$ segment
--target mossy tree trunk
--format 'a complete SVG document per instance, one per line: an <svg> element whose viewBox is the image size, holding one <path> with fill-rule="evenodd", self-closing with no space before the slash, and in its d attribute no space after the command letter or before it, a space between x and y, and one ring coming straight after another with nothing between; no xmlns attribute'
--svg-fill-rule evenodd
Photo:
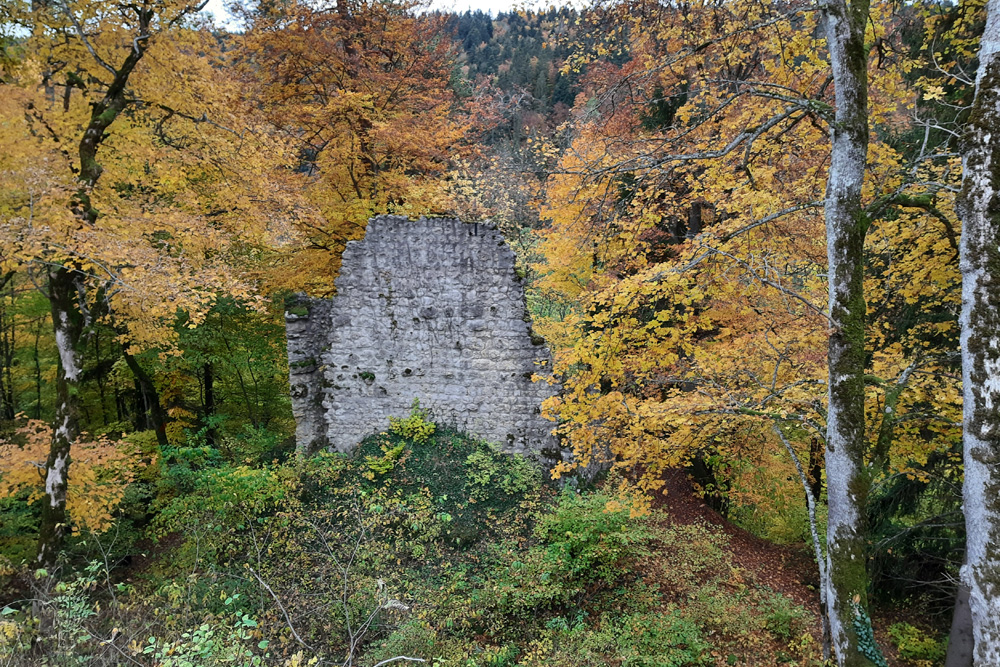
<svg viewBox="0 0 1000 667"><path fill-rule="evenodd" d="M56 420L45 472L46 500L42 513L36 562L43 568L55 562L68 528L66 500L70 466L70 448L79 435L78 415L81 374L81 345L86 323L86 276L78 270L74 258L63 258L64 265L49 270L49 296L53 325L60 361L57 378ZM145 53L150 24L154 16L153 9L138 9L137 36L133 41L133 47L122 63L113 73L111 82L103 96L92 105L91 117L78 145L79 162L78 189L70 204L81 225L95 226L99 215L91 200L91 191L103 171L96 157L109 128L128 104L127 86L130 75Z"/></svg>
<svg viewBox="0 0 1000 667"><path fill-rule="evenodd" d="M56 407L54 428L45 470L45 498L42 511L36 560L40 568L54 564L68 528L68 518L66 506L71 447L79 434L79 415L78 396L81 368L79 345L83 329L83 319L76 303L82 285L76 272L60 267L49 271L49 299L59 359L56 382Z"/></svg>
<svg viewBox="0 0 1000 667"><path fill-rule="evenodd" d="M963 438L965 471L964 494L967 540L966 564L962 569L963 582L968 588L974 640L974 664L979 667L1000 665L1000 246L1000 48L1000 0L988 0L986 26L981 42L975 101L966 131L963 161L963 185L957 208L963 222L960 250L960 264L963 281L961 324L961 346L963 373Z"/></svg>
<svg viewBox="0 0 1000 667"><path fill-rule="evenodd" d="M863 290L863 249L868 223L861 200L869 138L868 115L867 49L863 40L869 13L869 0L829 0L823 5L825 28L835 87L836 115L831 131L832 149L825 204L828 257L830 335L828 352L829 374L829 397L826 448L826 465L829 514L826 595L832 642L838 665L851 667L877 664L880 656L871 638L867 611L867 578L865 549L864 510L870 483L864 462L865 448L864 379L866 306Z"/></svg>

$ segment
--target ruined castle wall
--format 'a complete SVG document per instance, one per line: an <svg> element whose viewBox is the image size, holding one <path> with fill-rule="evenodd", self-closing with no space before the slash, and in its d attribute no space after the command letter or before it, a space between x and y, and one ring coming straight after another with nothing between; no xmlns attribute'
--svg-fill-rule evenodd
<svg viewBox="0 0 1000 667"><path fill-rule="evenodd" d="M550 371L551 355L531 334L521 284L515 273L513 253L493 226L438 218L413 220L383 215L371 220L364 240L347 244L334 299L305 301L286 314L293 407L298 424L297 437L300 450L311 451L324 447L350 452L366 435L388 428L388 416L407 416L414 398L431 411L434 419L496 443L508 451L558 458L558 447L551 433L554 425L540 416L540 403L556 391L544 382L531 382L531 375Z"/></svg>

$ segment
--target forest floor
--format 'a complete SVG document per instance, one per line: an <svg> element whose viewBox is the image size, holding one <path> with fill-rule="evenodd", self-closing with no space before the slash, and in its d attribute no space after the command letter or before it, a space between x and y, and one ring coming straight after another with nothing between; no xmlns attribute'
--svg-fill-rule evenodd
<svg viewBox="0 0 1000 667"><path fill-rule="evenodd" d="M682 469L673 469L665 473L664 493L654 501L654 506L662 512L668 523L679 525L704 524L718 528L729 537L733 564L751 574L757 582L785 595L815 615L814 636L819 640L821 633L820 621L819 578L812 555L803 546L775 544L753 534L729 521L698 496L687 472ZM881 624L877 615L874 622L877 639L890 667L908 667L911 663L899 659L886 631L887 622Z"/></svg>
<svg viewBox="0 0 1000 667"><path fill-rule="evenodd" d="M733 561L737 566L753 574L758 582L786 595L818 616L819 612L818 574L812 557L800 546L778 545L761 538L730 522L707 504L698 496L686 471L674 468L665 474L665 494L658 497L654 506L664 512L669 522L682 525L702 523L719 528L729 537Z"/></svg>

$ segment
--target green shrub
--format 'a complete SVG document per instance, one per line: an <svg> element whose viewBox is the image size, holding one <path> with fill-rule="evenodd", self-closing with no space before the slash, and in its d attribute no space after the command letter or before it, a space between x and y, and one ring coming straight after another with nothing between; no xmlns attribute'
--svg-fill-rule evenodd
<svg viewBox="0 0 1000 667"><path fill-rule="evenodd" d="M405 418L389 417L390 427L391 432L419 444L427 441L434 433L436 429L435 423L429 420L429 411L420 407L419 399L414 398L409 416Z"/></svg>
<svg viewBox="0 0 1000 667"><path fill-rule="evenodd" d="M161 639L150 635L141 653L152 658L158 667L219 667L232 665L238 667L261 667L265 664L266 651L270 641L264 639L257 641L254 636L258 627L257 622L247 614L236 614L223 622L203 623L173 639Z"/></svg>
<svg viewBox="0 0 1000 667"><path fill-rule="evenodd" d="M355 663L370 665L399 655L418 656L439 667L678 667L714 664L708 656L752 661L758 648L767 645L764 665L783 658L765 627L803 664L816 656L806 612L754 582L752 574L734 566L725 534L713 526L672 526L655 510L651 520L631 518L627 509L614 510L610 495L564 492L557 498L532 462L438 425L419 445L414 433L401 426L365 439L353 457L327 453L281 465L235 465L210 447L166 448L161 459L158 534L183 533L190 542L162 544L167 553L135 578L136 593L117 597L148 615L135 634L139 659L181 665L249 664L282 665L296 647L289 645L285 612L314 653L302 654L296 663L342 661L351 649ZM121 614L98 586L86 595L108 616L85 620L107 636ZM265 637L280 637L280 645L260 646ZM367 623L359 635L356 618ZM270 604L280 598L281 611Z"/></svg>
<svg viewBox="0 0 1000 667"><path fill-rule="evenodd" d="M542 518L535 531L536 536L547 543L546 560L552 571L559 575L587 582L599 580L610 584L629 569L629 563L648 552L646 546L651 536L638 519L631 518L628 509L608 509L609 497L602 494L579 495L574 492L566 492L561 496L559 505L553 513Z"/></svg>
<svg viewBox="0 0 1000 667"><path fill-rule="evenodd" d="M271 467L253 468L246 466L225 466L208 470L197 476L191 492L174 498L162 508L155 522L164 532L189 529L197 523L189 523L197 516L202 522L202 527L211 528L214 522L231 529L243 529L246 522L260 519L276 511L287 497L291 487L284 482L280 469Z"/></svg>
<svg viewBox="0 0 1000 667"><path fill-rule="evenodd" d="M512 520L527 521L529 512L524 503L540 494L541 476L534 463L520 456L505 454L486 442L471 438L447 428L436 428L426 441L418 446L412 438L395 431L373 435L364 440L349 463L346 478L339 483L339 487L358 485L373 497L384 498L377 504L394 506L399 525L413 523L405 498L420 498L421 508L429 498L431 513L445 519L444 530L439 533L451 546L469 547L488 534L495 534L501 517L519 510L520 518L508 517Z"/></svg>
<svg viewBox="0 0 1000 667"><path fill-rule="evenodd" d="M161 497L181 496L194 492L207 473L207 469L214 469L224 464L223 457L217 449L205 445L201 446L170 446L162 448L160 465L163 475L156 481L157 495Z"/></svg>
<svg viewBox="0 0 1000 667"><path fill-rule="evenodd" d="M584 590L582 582L575 580L554 568L555 562L547 558L547 550L542 546L535 546L492 573L491 585L487 587L487 601L496 607L500 615L521 618L536 618L540 610L567 604Z"/></svg>
<svg viewBox="0 0 1000 667"><path fill-rule="evenodd" d="M365 457L365 463L368 469L361 474L369 480L374 480L376 476L384 474L393 469L403 453L405 447L404 442L391 446L387 443L382 446L382 456L376 456L370 455Z"/></svg>
<svg viewBox="0 0 1000 667"><path fill-rule="evenodd" d="M905 622L891 624L888 630L888 634L897 648L899 657L915 665L936 665L941 664L947 654L947 640L937 638L932 634Z"/></svg>
<svg viewBox="0 0 1000 667"><path fill-rule="evenodd" d="M613 617L606 615L602 620L599 628L583 641L583 653L597 652L614 658L616 663L624 667L683 667L715 664L710 654L712 646L705 641L697 624L687 619L676 608L663 612L654 612Z"/></svg>
<svg viewBox="0 0 1000 667"><path fill-rule="evenodd" d="M215 558L222 562L245 551L250 546L243 542L244 534L264 526L275 513L294 500L294 471L286 467L278 466L253 467L224 465L219 467L185 471L185 484L190 490L179 495L161 497L157 505L158 512L152 524L153 533L160 538L175 532L184 536L185 545L168 565L177 568L191 567L194 563L185 559L203 557Z"/></svg>
<svg viewBox="0 0 1000 667"><path fill-rule="evenodd" d="M565 492L560 496L558 505L548 513L541 516L533 533L538 542L526 550L511 545L498 560L487 587L489 603L495 605L499 613L521 618L535 618L540 610L553 609L571 602L595 584L600 584L595 590L604 589L630 573L641 556L647 553L646 544L650 538L641 521L630 518L628 510L608 510L609 496L598 494L579 495L574 492Z"/></svg>
<svg viewBox="0 0 1000 667"><path fill-rule="evenodd" d="M783 640L787 640L800 635L806 630L810 619L807 611L784 596L779 594L775 594L764 602L763 606L765 613L765 627L777 637Z"/></svg>
<svg viewBox="0 0 1000 667"><path fill-rule="evenodd" d="M227 459L233 463L253 465L285 460L293 448L293 442L283 433L265 428L257 428L249 424L244 424L238 433L234 435L224 435L221 439L220 449Z"/></svg>
<svg viewBox="0 0 1000 667"><path fill-rule="evenodd" d="M508 497L525 494L538 486L539 476L537 468L528 460L519 456L511 456L485 446L473 452L465 459L467 474L466 489L470 498L475 502L485 501L498 494Z"/></svg>
<svg viewBox="0 0 1000 667"><path fill-rule="evenodd" d="M5 576L5 562L12 564L29 563L33 561L37 544L37 533L41 503L28 504L29 490L25 490L9 497L0 499L0 515L3 519L0 523L0 577ZM4 588L4 579L0 578L0 589Z"/></svg>

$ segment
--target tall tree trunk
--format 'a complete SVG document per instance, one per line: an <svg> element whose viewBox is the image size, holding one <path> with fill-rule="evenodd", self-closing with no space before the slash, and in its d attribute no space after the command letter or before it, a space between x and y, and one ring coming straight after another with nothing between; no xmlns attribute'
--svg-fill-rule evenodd
<svg viewBox="0 0 1000 667"><path fill-rule="evenodd" d="M78 344L83 332L83 317L76 306L79 286L76 281L83 278L69 269L59 267L49 273L49 296L54 331L59 357L56 385L56 410L52 440L46 464L45 492L37 552L37 565L47 567L54 563L68 528L66 505L71 446L79 435L78 396L81 368Z"/></svg>
<svg viewBox="0 0 1000 667"><path fill-rule="evenodd" d="M13 309L8 310L3 299L4 281L0 278L0 419L11 421L16 417L16 407L12 369L16 347L16 323ZM12 288L10 292L12 306L14 302L14 292Z"/></svg>
<svg viewBox="0 0 1000 667"><path fill-rule="evenodd" d="M809 461L809 477L810 491L818 503L821 499L823 486L822 479L824 456L824 448L822 443L818 438L814 437L810 440Z"/></svg>
<svg viewBox="0 0 1000 667"><path fill-rule="evenodd" d="M106 405L106 372L101 358L100 339L99 329L94 331L94 348L96 375L96 381L98 386L102 424L106 426L110 421Z"/></svg>
<svg viewBox="0 0 1000 667"><path fill-rule="evenodd" d="M830 334L828 353L829 373L829 397L826 446L828 508L827 557L827 601L832 641L838 665L851 667L878 664L881 656L871 640L868 618L864 516L870 481L864 465L865 444L864 379L866 306L863 290L863 247L868 224L861 200L869 138L868 118L867 57L864 35L869 13L869 0L830 0L823 6L828 50L834 78L837 112L831 131L832 150L825 202L825 215L828 251L828 271Z"/></svg>
<svg viewBox="0 0 1000 667"><path fill-rule="evenodd" d="M60 359L57 381L56 420L46 468L46 501L42 511L37 560L42 565L54 563L67 529L66 497L70 460L70 448L79 433L78 417L81 373L80 346L84 328L85 286L83 274L75 270L73 259L63 259L65 265L49 271L49 293L54 331ZM91 190L100 178L102 170L97 158L99 149L109 128L129 102L126 89L130 75L145 53L154 9L144 4L138 11L138 33L120 67L113 71L113 77L103 97L91 105L91 116L78 145L79 166L78 189L71 200L70 207L81 225L95 225L100 214L91 201ZM49 3L37 2L32 8L43 12Z"/></svg>
<svg viewBox="0 0 1000 667"><path fill-rule="evenodd" d="M35 327L35 332L33 350L33 359L35 374L35 385L36 395L34 417L36 419L41 419L42 401L42 377L40 364L39 347L42 323L38 322Z"/></svg>
<svg viewBox="0 0 1000 667"><path fill-rule="evenodd" d="M123 350L123 355L127 365L132 372L139 386L145 406L148 421L155 431L158 443L162 447L168 446L168 442L165 429L166 417L152 378L131 354Z"/></svg>
<svg viewBox="0 0 1000 667"><path fill-rule="evenodd" d="M974 664L981 667L1000 665L1000 247L1000 63L1000 0L988 0L986 27L982 37L976 85L976 95L966 132L963 162L963 185L957 208L963 221L960 249L960 264L963 281L961 324L961 343L963 382L964 503L967 538L967 563L962 569L963 582L969 587L974 641Z"/></svg>

